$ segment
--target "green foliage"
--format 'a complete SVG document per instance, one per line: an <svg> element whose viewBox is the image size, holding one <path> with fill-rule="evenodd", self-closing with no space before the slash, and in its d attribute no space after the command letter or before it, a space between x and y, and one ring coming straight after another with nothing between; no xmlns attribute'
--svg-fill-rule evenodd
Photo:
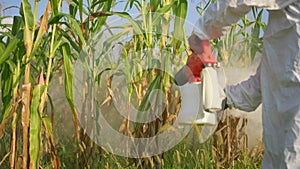
<svg viewBox="0 0 300 169"><path fill-rule="evenodd" d="M71 105L71 108L74 109L74 101L73 98L74 98L73 93L73 72L71 58L72 54L68 45L69 44L64 44L62 47L62 52L63 56L65 77L66 81L65 86L66 96L70 105ZM74 111L76 110L72 110Z"/></svg>
<svg viewBox="0 0 300 169"><path fill-rule="evenodd" d="M29 152L30 156L30 166L35 169L37 169L39 166L39 159L40 145L41 137L40 139L41 122L41 118L39 110L40 97L42 92L42 86L40 85L36 85L33 91L33 95L31 107L30 122L30 136L29 140L30 144Z"/></svg>
<svg viewBox="0 0 300 169"><path fill-rule="evenodd" d="M149 0L127 0L123 11L115 11L115 5L121 1L109 0L68 0L69 10L67 14L61 11L62 0L53 0L49 1L39 23L36 19L39 0L32 4L27 0L23 0L20 9L20 16L13 16L13 24L0 24L3 31L0 34L1 111L0 140L1 145L0 152L1 161L0 166L16 168L21 165L19 157L23 157L23 168L78 168L83 166L93 168L142 168L160 166L167 168L222 168L222 166L239 168L248 165L254 168L260 163L261 157L251 161L246 154L238 154L238 160L234 166L221 164L215 153L217 152L211 142L191 148L186 143L182 143L163 155L140 159L131 159L119 157L109 153L95 144L89 138L86 131L79 126L77 107L74 96L78 91L74 90L75 70L74 65L79 62L83 64L84 68L81 73L89 76L84 83L87 96L99 95L96 111L94 105L83 102L94 111L87 115L99 117L98 113L106 108L107 114L112 114L114 110L110 105L114 94L108 80L121 74L125 76L126 89L129 94L127 99L139 108L139 118L144 118L140 112L151 109L151 92L159 88L167 98L166 103L167 107L162 113L161 117L152 123L147 124L135 123L127 119L116 127L126 126L122 134L139 137L150 137L160 133L162 128L171 124L180 106L179 96L170 87L173 82L171 75L166 72L172 68L178 69L188 47L184 24L188 8L188 0ZM248 56L252 61L257 53L261 51L262 39L260 38L261 30L265 26L262 20L263 11L253 8L252 13L256 21L251 21L245 16L240 24L233 26L226 36L211 43L220 50L219 54L225 62L231 59L232 49L239 45L244 46L240 60ZM64 90L66 98L71 109L75 131L69 131L76 137L64 138L62 143L56 140L53 125L58 122L54 120L59 105L54 105L49 91L53 78L58 76L62 78L63 73ZM128 21L112 26L106 24L113 17ZM101 50L97 51L98 40L103 38L106 32L110 35L101 44ZM113 58L113 52L117 46L121 46L120 57ZM134 10L138 12L138 16L134 16L127 10ZM102 78L106 78L108 73L110 76L104 85ZM47 112L47 106L51 106L51 113ZM98 132L101 127L97 126L94 130ZM6 17L0 17L1 22ZM176 16L174 21L171 16ZM115 34L118 29L123 29Z"/></svg>

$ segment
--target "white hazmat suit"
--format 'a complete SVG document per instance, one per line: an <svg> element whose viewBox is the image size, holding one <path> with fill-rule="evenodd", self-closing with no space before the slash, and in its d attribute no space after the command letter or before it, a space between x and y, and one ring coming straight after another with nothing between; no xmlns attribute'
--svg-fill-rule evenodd
<svg viewBox="0 0 300 169"><path fill-rule="evenodd" d="M198 28L194 33L201 39L211 39L218 38L229 29L231 24L236 23L239 19L250 11L252 6L267 9L269 13L268 25L264 33L263 42L263 54L261 62L255 74L245 81L233 86L227 86L225 89L228 105L246 111L254 111L262 102L263 120L263 139L265 147L262 169L300 169L300 0L219 0L213 4L205 11L204 17L201 17L198 23ZM202 30L203 32L197 31Z"/></svg>

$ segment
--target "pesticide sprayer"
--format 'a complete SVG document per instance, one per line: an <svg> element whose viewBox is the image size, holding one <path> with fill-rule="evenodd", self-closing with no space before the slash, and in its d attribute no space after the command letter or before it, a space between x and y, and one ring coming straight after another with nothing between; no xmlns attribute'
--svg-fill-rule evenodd
<svg viewBox="0 0 300 169"><path fill-rule="evenodd" d="M222 101L225 97L223 89L225 82L225 78L223 70L213 54L212 54L210 46L209 41L202 41L201 45L204 50L209 52L200 54L190 53L187 63L175 76L175 82L180 91L182 100L181 104L181 108L178 115L178 123L181 125L201 125L201 131L202 141L205 141L213 134L217 127L218 123L220 119L220 113L222 110Z"/></svg>

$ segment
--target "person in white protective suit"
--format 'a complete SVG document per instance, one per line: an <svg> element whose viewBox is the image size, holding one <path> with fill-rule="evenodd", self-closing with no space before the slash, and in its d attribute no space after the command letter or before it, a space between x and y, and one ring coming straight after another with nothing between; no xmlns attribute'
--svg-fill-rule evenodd
<svg viewBox="0 0 300 169"><path fill-rule="evenodd" d="M248 112L253 111L262 103L263 119L263 140L265 147L262 168L265 169L300 169L300 0L219 0L207 8L203 17L201 17L197 23L197 29L194 30L194 34L189 39L191 49L196 53L200 51L199 40L219 38L229 29L232 24L236 23L239 19L250 11L252 6L268 10L269 16L267 27L264 33L263 42L263 49L261 62L255 74L247 80L235 85L226 87L225 91L229 107L234 107Z"/></svg>

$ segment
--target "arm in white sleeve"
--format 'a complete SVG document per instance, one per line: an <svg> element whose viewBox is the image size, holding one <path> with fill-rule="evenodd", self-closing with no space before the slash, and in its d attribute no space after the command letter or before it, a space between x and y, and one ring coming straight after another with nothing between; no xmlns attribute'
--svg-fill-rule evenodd
<svg viewBox="0 0 300 169"><path fill-rule="evenodd" d="M225 91L227 99L227 103L230 107L234 107L247 112L254 111L261 103L262 98L261 93L260 72L260 70L261 64L260 64L256 71L255 75L249 76L251 77L247 80L242 82L236 85L228 86L225 89Z"/></svg>
<svg viewBox="0 0 300 169"><path fill-rule="evenodd" d="M205 12L203 17L200 17L198 21L194 30L194 33L201 39L213 39L218 38L223 35L223 34L229 30L231 25L238 22L238 20L246 14L251 10L251 7L243 4L239 5L236 4L238 3L234 0L218 0L214 3L210 5Z"/></svg>
<svg viewBox="0 0 300 169"><path fill-rule="evenodd" d="M218 38L224 34L230 29L231 25L237 23L240 18L241 18L250 11L252 7L264 8L270 10L276 10L281 9L285 7L289 4L297 0L218 0L209 6L205 12L203 17L200 17L193 32L201 39L213 39Z"/></svg>

